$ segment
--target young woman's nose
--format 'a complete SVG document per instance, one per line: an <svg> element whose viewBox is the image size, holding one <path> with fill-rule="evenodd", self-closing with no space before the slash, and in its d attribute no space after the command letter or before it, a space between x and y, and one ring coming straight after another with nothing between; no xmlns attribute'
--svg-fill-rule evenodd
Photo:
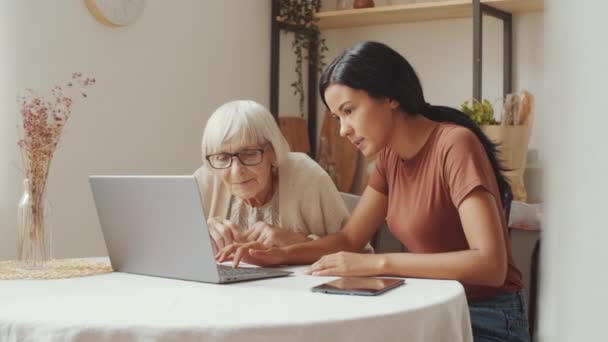
<svg viewBox="0 0 608 342"><path fill-rule="evenodd" d="M345 137L352 134L352 127L346 122L347 121L343 119L341 120L340 121L340 128L339 132L340 136Z"/></svg>

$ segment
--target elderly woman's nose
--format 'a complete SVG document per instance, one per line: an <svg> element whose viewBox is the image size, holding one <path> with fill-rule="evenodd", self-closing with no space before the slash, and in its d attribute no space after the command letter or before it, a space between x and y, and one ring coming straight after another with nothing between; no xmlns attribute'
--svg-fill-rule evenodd
<svg viewBox="0 0 608 342"><path fill-rule="evenodd" d="M240 161L236 156L233 156L232 162L230 167L231 171L231 172L235 172L237 173L244 167Z"/></svg>

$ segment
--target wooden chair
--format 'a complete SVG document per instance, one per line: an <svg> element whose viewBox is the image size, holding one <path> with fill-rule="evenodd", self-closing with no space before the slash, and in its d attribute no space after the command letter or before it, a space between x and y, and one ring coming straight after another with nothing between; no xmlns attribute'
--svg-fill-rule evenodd
<svg viewBox="0 0 608 342"><path fill-rule="evenodd" d="M319 149L317 155L318 161L321 166L327 169L328 165L323 165L331 163L337 176L336 185L339 191L347 192L351 192L356 177L360 153L356 147L346 139L340 136L339 131L340 127L339 122L331 118L331 113L326 111L321 130L320 135Z"/></svg>
<svg viewBox="0 0 608 342"><path fill-rule="evenodd" d="M289 145L292 151L310 154L311 148L308 133L307 121L303 118L299 117L279 117L279 126Z"/></svg>
<svg viewBox="0 0 608 342"><path fill-rule="evenodd" d="M538 268L539 266L540 244L540 238L536 243L532 253L531 262L531 275L529 295L529 308L528 315L530 336L532 342L534 339L534 335L537 319L538 284L539 272Z"/></svg>

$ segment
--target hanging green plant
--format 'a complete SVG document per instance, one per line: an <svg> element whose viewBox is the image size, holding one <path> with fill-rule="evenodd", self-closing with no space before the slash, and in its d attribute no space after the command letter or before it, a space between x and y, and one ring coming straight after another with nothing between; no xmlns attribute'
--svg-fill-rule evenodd
<svg viewBox="0 0 608 342"><path fill-rule="evenodd" d="M296 80L290 85L294 90L294 95L299 95L299 105L300 115L304 118L304 96L305 96L302 72L303 70L303 61L312 58L316 58L317 62L317 72L321 73L326 64L323 62L324 54L328 49L325 43L325 39L321 38L320 31L317 24L318 20L314 15L320 8L321 0L279 0L279 24L281 28L294 34L294 38L292 44L292 49L296 57ZM303 54L306 49L307 54Z"/></svg>

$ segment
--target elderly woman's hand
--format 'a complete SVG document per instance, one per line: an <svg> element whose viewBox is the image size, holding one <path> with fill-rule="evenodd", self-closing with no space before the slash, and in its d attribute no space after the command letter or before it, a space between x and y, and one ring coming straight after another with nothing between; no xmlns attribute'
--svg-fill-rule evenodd
<svg viewBox="0 0 608 342"><path fill-rule="evenodd" d="M207 222L209 230L210 235L212 239L213 250L215 254L226 246L230 245L236 242L241 242L246 241L236 225L230 221L219 217L210 217Z"/></svg>
<svg viewBox="0 0 608 342"><path fill-rule="evenodd" d="M280 247L274 247L265 245L256 241L250 241L252 242L239 243L235 243L225 247L216 254L216 261L221 262L232 260L233 262L233 267L237 268L241 261L251 264L264 267L282 265L286 260L286 251Z"/></svg>
<svg viewBox="0 0 608 342"><path fill-rule="evenodd" d="M259 221L243 234L243 238L247 241L256 241L267 246L276 246L281 247L297 243L309 241L306 235L302 233L296 232L278 227L274 227L261 221Z"/></svg>

